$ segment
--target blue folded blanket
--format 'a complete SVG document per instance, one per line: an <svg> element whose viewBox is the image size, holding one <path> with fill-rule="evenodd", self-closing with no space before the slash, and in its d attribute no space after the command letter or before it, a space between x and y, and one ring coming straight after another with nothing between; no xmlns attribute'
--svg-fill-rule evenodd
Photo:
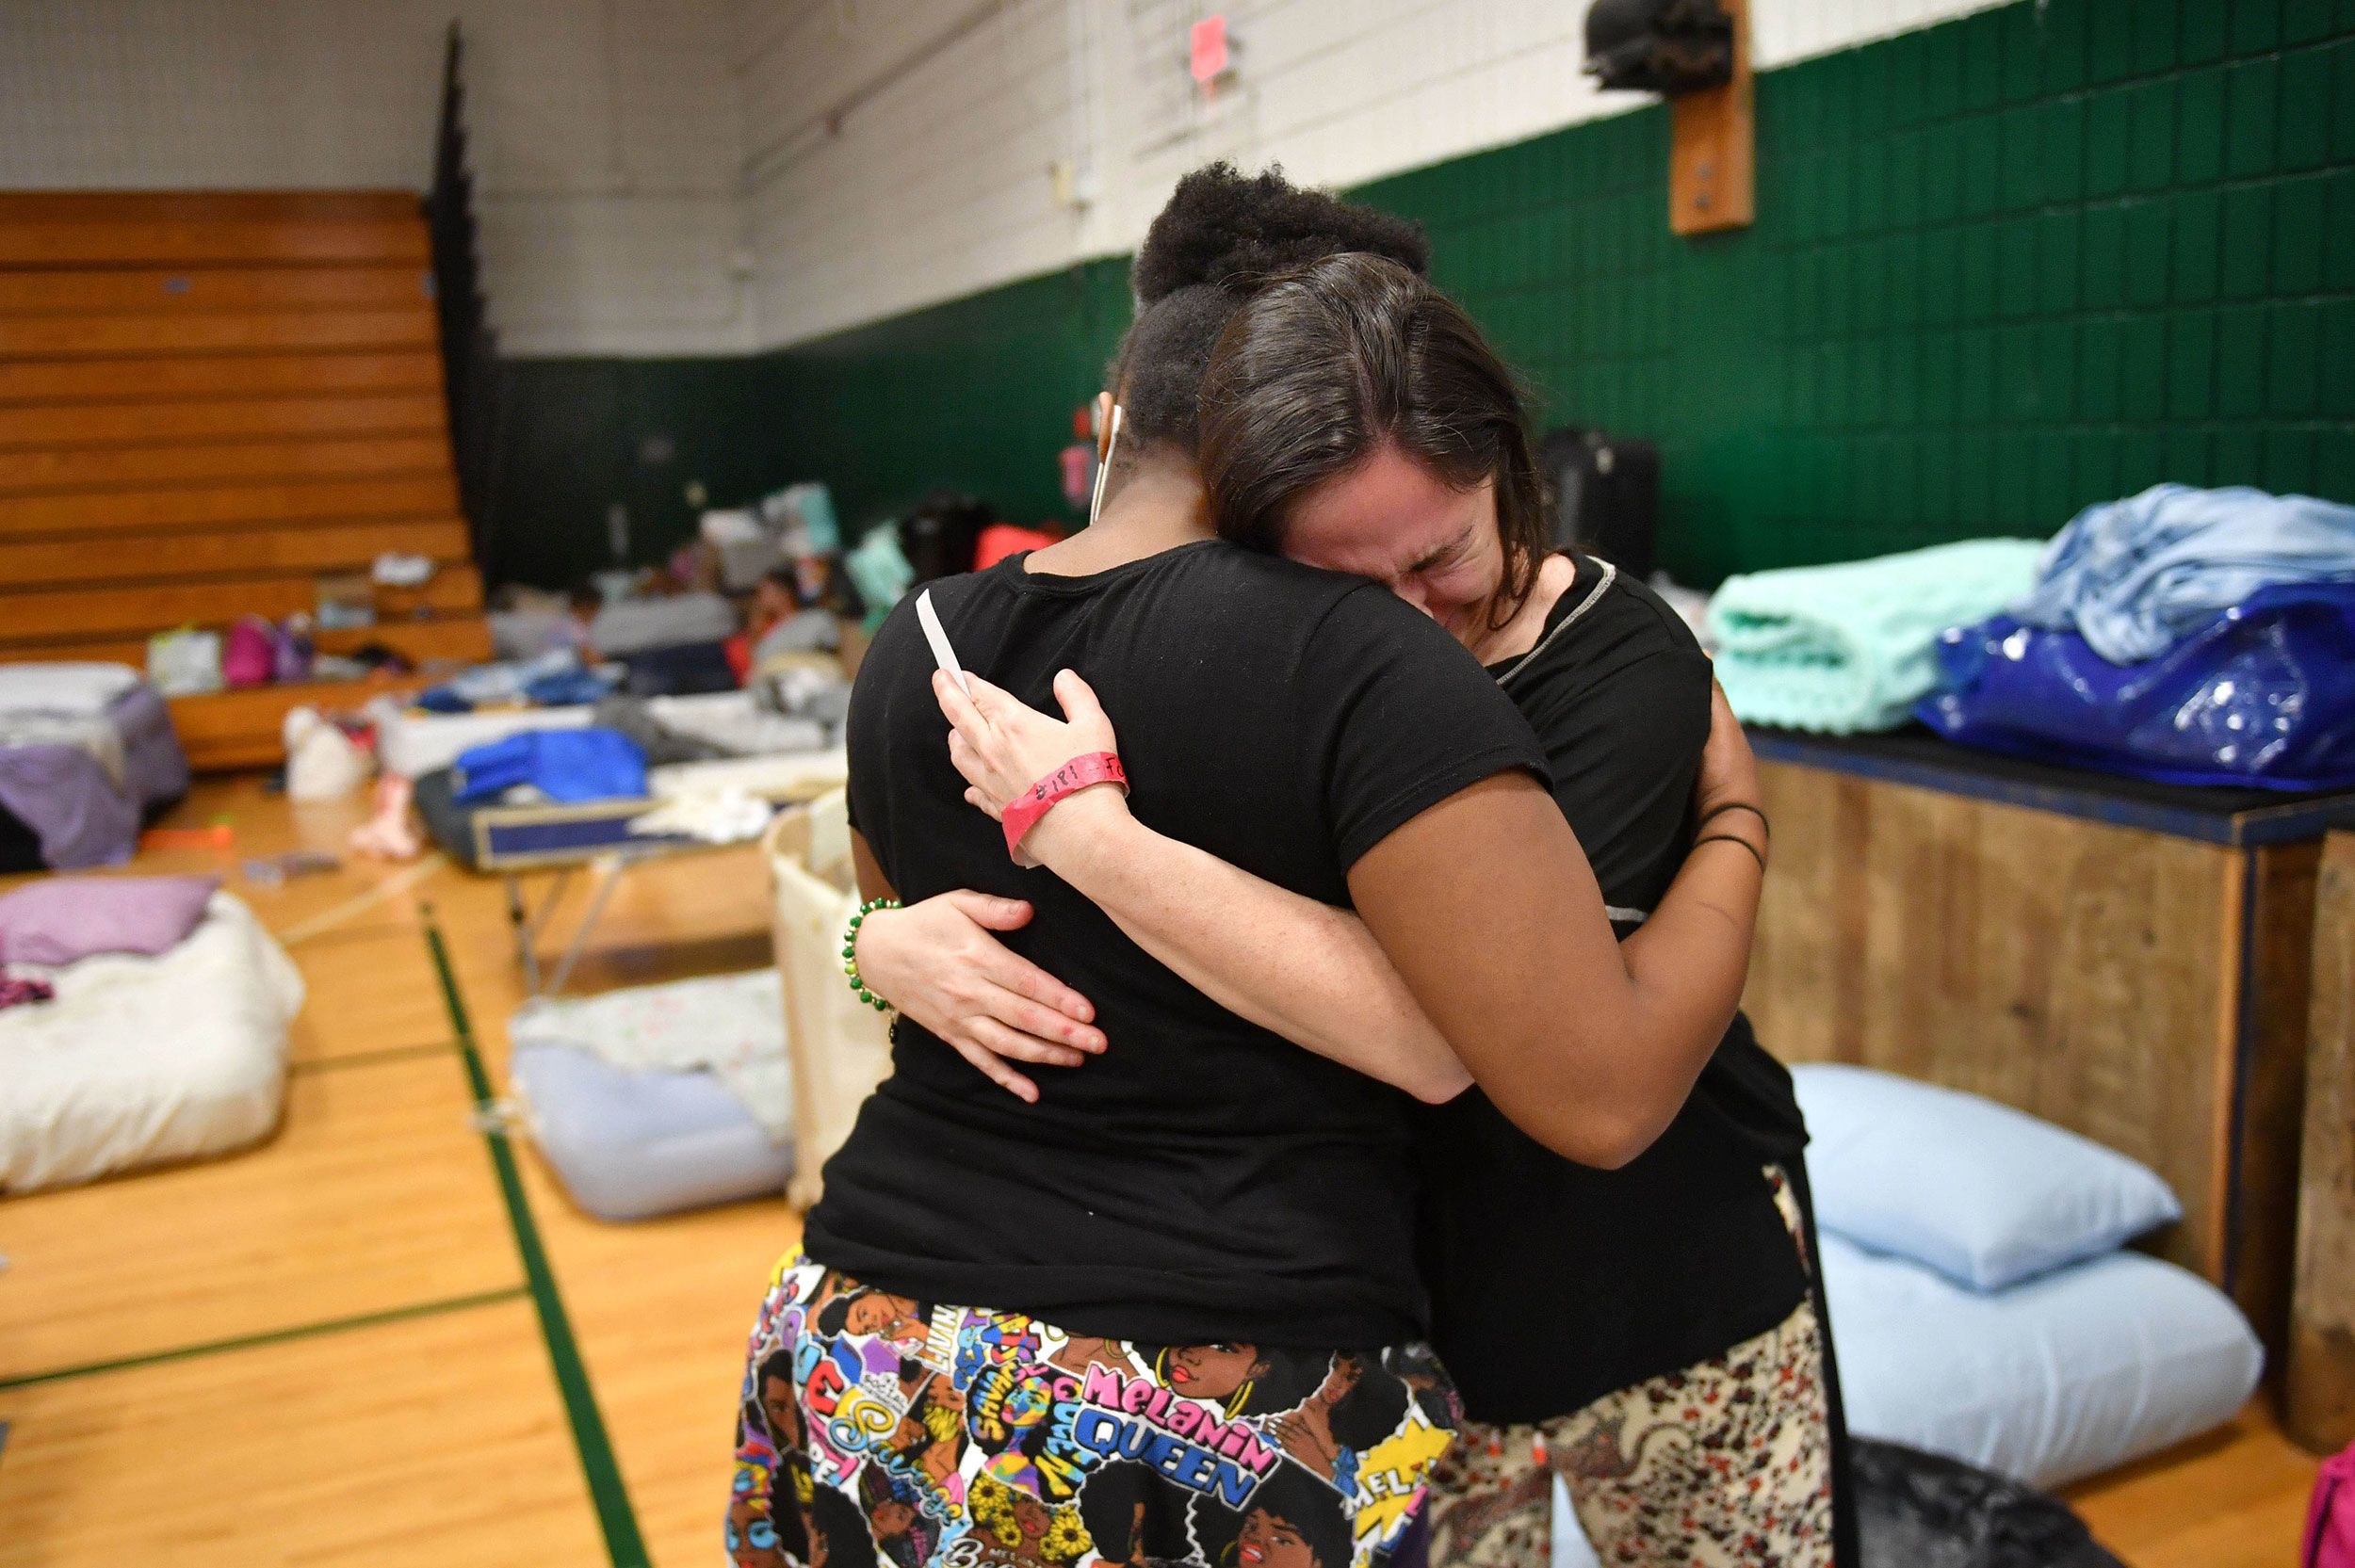
<svg viewBox="0 0 2355 1568"><path fill-rule="evenodd" d="M2208 490L2164 483L2133 496L2087 508L2048 546L2035 588L2009 607L2011 616L2030 626L2080 633L2099 655L2118 665L2152 660L2267 585L2355 581L2355 508L2300 495L2277 496L2247 487Z"/></svg>
<svg viewBox="0 0 2355 1568"><path fill-rule="evenodd" d="M509 736L464 752L454 762L455 798L463 804L494 800L518 785L532 785L552 800L566 803L644 797L648 785L645 752L628 736L609 728L593 726L576 729L530 731Z"/></svg>
<svg viewBox="0 0 2355 1568"><path fill-rule="evenodd" d="M1940 631L1990 617L2031 587L2042 546L2036 542L2000 539L1962 542L1853 563L1771 571L1729 578L1710 603L1709 624L1717 644L1716 671L1734 711L1746 721L1834 734L1894 728L1938 680L1934 645Z"/></svg>

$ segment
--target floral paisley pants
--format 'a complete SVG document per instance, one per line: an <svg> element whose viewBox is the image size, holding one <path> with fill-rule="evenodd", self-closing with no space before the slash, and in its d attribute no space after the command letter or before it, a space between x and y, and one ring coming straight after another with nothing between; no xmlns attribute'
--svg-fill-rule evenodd
<svg viewBox="0 0 2355 1568"><path fill-rule="evenodd" d="M1429 1508L1431 1568L1545 1568L1551 1559L1553 1477L1561 1477L1585 1535L1605 1568L1826 1568L1833 1562L1832 1458L1823 1335L1811 1299L1775 1327L1699 1364L1605 1396L1579 1412L1538 1426L1491 1427L1467 1421L1433 1476ZM1799 1214L1780 1170L1767 1169L1776 1201L1798 1238Z"/></svg>

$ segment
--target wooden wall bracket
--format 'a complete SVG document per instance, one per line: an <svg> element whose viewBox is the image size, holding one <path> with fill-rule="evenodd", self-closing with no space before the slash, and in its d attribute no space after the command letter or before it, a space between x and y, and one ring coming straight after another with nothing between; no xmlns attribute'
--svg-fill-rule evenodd
<svg viewBox="0 0 2355 1568"><path fill-rule="evenodd" d="M1692 234L1749 226L1755 216L1754 101L1747 0L1720 0L1733 23L1733 77L1723 86L1671 98L1670 227L1678 234Z"/></svg>

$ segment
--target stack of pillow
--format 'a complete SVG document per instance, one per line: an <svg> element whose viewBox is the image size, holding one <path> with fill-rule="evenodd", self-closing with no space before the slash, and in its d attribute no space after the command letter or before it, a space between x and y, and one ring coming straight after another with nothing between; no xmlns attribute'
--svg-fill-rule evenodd
<svg viewBox="0 0 2355 1568"><path fill-rule="evenodd" d="M2181 1204L2155 1172L2120 1153L1986 1098L1860 1067L1807 1063L1793 1072L1812 1140L1808 1158L1846 1414L1853 1432L1950 1455L2043 1487L2063 1484L2165 1447L2230 1420L2254 1389L2262 1366L2262 1348L2233 1303L2205 1280L2124 1245L2182 1218Z"/></svg>

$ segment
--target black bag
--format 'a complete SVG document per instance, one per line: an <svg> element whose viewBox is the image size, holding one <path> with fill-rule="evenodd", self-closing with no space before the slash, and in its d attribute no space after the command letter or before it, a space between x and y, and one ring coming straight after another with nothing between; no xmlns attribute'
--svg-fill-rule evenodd
<svg viewBox="0 0 2355 1568"><path fill-rule="evenodd" d="M716 693L736 690L739 683L721 642L697 642L641 650L620 657L625 671L622 692L632 697L675 696Z"/></svg>
<svg viewBox="0 0 2355 1568"><path fill-rule="evenodd" d="M918 584L973 571L979 534L995 520L993 509L972 495L941 492L926 495L901 524L900 542Z"/></svg>
<svg viewBox="0 0 2355 1568"><path fill-rule="evenodd" d="M1598 428L1557 428L1544 438L1539 459L1552 496L1551 541L1557 548L1574 547L1610 562L1640 581L1650 578L1655 565L1660 474L1658 450L1649 441L1616 438Z"/></svg>
<svg viewBox="0 0 2355 1568"><path fill-rule="evenodd" d="M1852 1444L1852 1477L1857 1497L1863 1568L2125 1568L2120 1560L2094 1541L2084 1525L2065 1504L2024 1484L1960 1462L1885 1442L1858 1438Z"/></svg>

